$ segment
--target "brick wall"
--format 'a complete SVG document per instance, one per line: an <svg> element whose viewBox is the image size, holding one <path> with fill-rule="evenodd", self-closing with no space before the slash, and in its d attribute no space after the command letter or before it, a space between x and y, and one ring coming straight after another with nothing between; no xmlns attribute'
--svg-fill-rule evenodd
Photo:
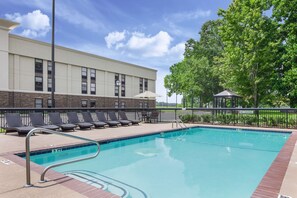
<svg viewBox="0 0 297 198"><path fill-rule="evenodd" d="M0 108L4 108L15 107L31 108L35 107L35 98L43 99L43 107L47 108L47 102L49 98L50 100L51 95L43 93L34 93L14 92L10 92L0 91ZM55 94L56 106L61 108L70 107L81 107L81 100L87 100L90 107L90 101L96 101L96 107L98 108L102 107L113 108L115 104L118 100L118 98L114 98L90 96L86 96L66 95ZM132 99L120 98L120 104L123 100L127 107L134 107L139 108L139 102L148 102L144 99ZM149 107L155 107L155 101L149 101Z"/></svg>

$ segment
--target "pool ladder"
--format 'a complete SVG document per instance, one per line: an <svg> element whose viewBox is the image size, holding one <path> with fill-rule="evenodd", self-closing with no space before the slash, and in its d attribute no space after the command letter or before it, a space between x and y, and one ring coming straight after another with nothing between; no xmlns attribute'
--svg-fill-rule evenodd
<svg viewBox="0 0 297 198"><path fill-rule="evenodd" d="M40 181L42 182L46 182L45 177L46 172L50 169L55 167L81 161L90 159L94 158L98 156L100 152L100 145L97 141L69 134L63 133L56 131L51 130L42 128L34 128L27 134L26 139L26 183L25 187L29 187L32 186L31 181L30 162L30 138L33 134L37 133L41 133L44 132L59 135L68 137L85 141L96 144L98 149L96 153L94 155L86 157L68 161L55 164L48 166L42 172Z"/></svg>
<svg viewBox="0 0 297 198"><path fill-rule="evenodd" d="M179 127L184 129L187 128L189 128L185 125L184 121L183 123L181 119L175 119L177 120L173 120L172 123L172 128L174 128L174 122L176 126L177 129Z"/></svg>
<svg viewBox="0 0 297 198"><path fill-rule="evenodd" d="M91 185L106 191L110 192L119 196L123 198L134 197L134 196L138 198L149 198L149 196L142 190L136 187L118 180L92 171L82 170L72 170L68 172L63 172L63 175L64 174L71 177L78 178L83 180L87 183Z"/></svg>

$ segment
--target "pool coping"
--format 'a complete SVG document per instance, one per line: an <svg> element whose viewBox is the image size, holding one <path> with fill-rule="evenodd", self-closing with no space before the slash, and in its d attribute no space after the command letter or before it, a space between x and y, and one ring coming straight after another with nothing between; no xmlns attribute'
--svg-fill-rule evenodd
<svg viewBox="0 0 297 198"><path fill-rule="evenodd" d="M195 127L206 127L211 128L232 129L255 130L259 130L267 132L279 132L292 133L286 143L278 154L276 158L272 163L268 170L255 190L252 195L252 198L268 197L270 198L274 197L277 198L279 194L289 163L295 145L297 140L297 132L293 129L291 130L260 128L240 127L236 126L235 127L225 126L201 125ZM118 198L119 196L113 194L97 188L75 179L64 175L53 170L49 170L46 176L49 180L53 181L83 195L87 197L95 197L114 198ZM162 132L166 132L177 131L181 129L169 129L171 130L155 131L150 133L133 135L128 135L120 137L112 138L114 137L103 139L93 139L100 143L107 142L111 142L120 140L129 139L146 136L158 134ZM25 152L22 150L20 151L15 151L1 154L1 156L12 161L21 166L25 168L25 160L17 155ZM51 150L56 148L76 146L81 144L70 143L57 146L52 148L46 147L37 148L30 150L33 152L44 150ZM31 162L31 171L41 174L44 168L44 167Z"/></svg>

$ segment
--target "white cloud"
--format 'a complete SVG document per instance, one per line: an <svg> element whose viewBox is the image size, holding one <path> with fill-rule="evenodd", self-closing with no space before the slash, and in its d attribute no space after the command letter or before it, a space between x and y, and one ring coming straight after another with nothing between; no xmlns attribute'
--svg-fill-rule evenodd
<svg viewBox="0 0 297 198"><path fill-rule="evenodd" d="M125 30L121 32L115 31L116 32L111 32L104 38L106 42L108 48L111 48L114 44L117 44L117 45L116 45L116 49L117 49L123 46L123 43L120 43L118 44L117 43L126 39L125 38L126 31Z"/></svg>
<svg viewBox="0 0 297 198"><path fill-rule="evenodd" d="M168 52L170 44L172 40L172 38L167 32L161 31L159 33L153 36L147 36L143 33L137 32L132 33L131 37L127 43L127 48L131 49L132 50L139 50L141 51L143 56L146 57L159 57L163 56Z"/></svg>
<svg viewBox="0 0 297 198"><path fill-rule="evenodd" d="M186 43L182 42L180 43L179 43L170 49L168 52L169 55L178 57L178 59L182 60L184 56L183 56L185 49L185 44Z"/></svg>
<svg viewBox="0 0 297 198"><path fill-rule="evenodd" d="M9 14L5 14L6 19L18 22L23 29L21 33L21 35L28 37L41 37L46 35L50 29L50 26L49 17L41 12L40 10L36 10L32 12L22 15L19 13Z"/></svg>
<svg viewBox="0 0 297 198"><path fill-rule="evenodd" d="M127 55L132 54L143 57L163 57L167 55L176 54L181 51L182 48L180 44L171 48L172 43L173 39L168 33L164 31L160 31L160 32L154 35L147 35L141 32L136 32L130 33L125 30L121 32L116 31L109 33L105 38L106 44L109 49L122 50L121 54L122 53L127 53ZM183 52L180 53L183 54Z"/></svg>

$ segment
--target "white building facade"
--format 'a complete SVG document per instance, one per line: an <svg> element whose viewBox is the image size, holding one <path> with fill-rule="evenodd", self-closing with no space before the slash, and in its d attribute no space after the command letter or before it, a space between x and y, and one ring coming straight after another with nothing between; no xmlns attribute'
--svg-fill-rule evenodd
<svg viewBox="0 0 297 198"><path fill-rule="evenodd" d="M134 98L134 96L147 90L155 92L156 76L157 71L152 69L143 67L136 65L110 59L87 53L59 46L55 46L55 101L56 107L144 107L148 105L146 99L140 99ZM51 107L52 72L51 61L51 45L46 43L14 35L8 33L19 24L9 21L0 19L0 90L0 107ZM151 107L155 105L155 101L150 99L149 106Z"/></svg>

